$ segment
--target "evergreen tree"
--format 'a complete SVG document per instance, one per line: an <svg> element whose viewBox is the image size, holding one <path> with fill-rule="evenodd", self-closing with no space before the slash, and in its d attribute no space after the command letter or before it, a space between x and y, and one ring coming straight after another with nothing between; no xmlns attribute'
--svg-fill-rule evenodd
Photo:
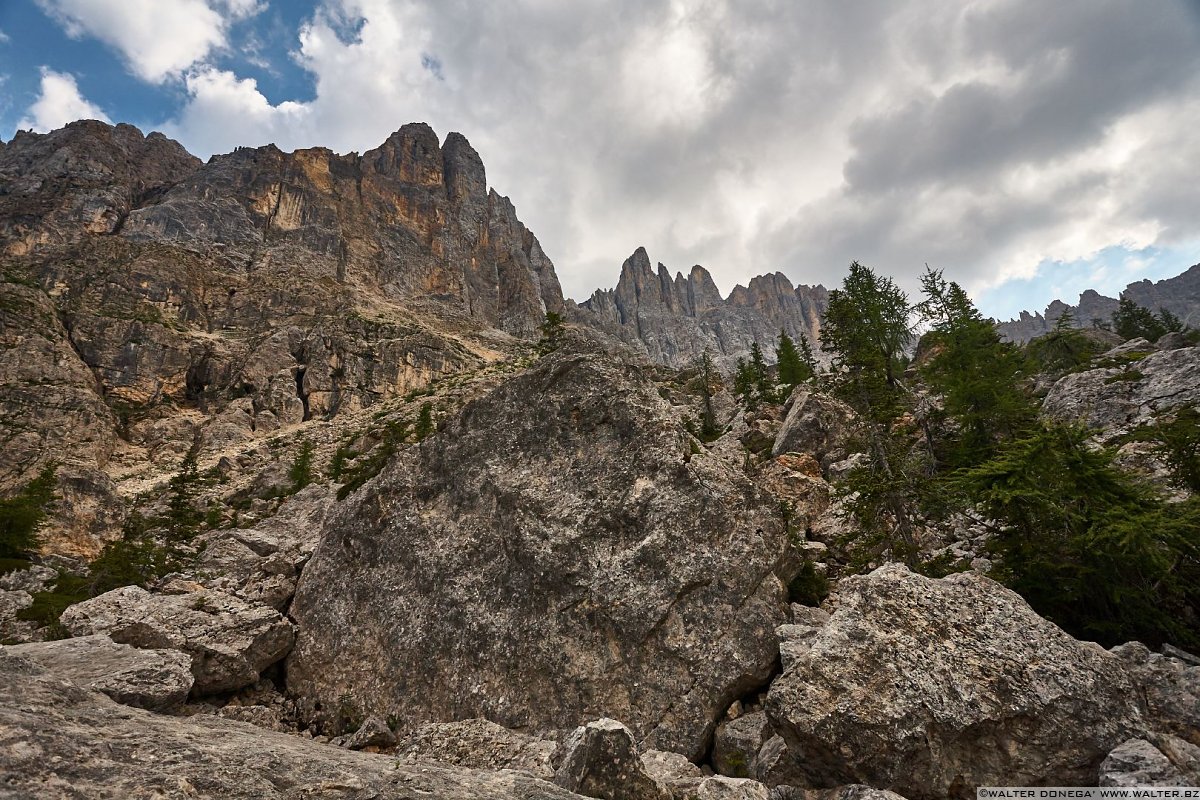
<svg viewBox="0 0 1200 800"><path fill-rule="evenodd" d="M802 333L800 339L800 348L802 361L806 367L810 376L816 376L818 373L818 366L810 343L806 335Z"/></svg>
<svg viewBox="0 0 1200 800"><path fill-rule="evenodd" d="M312 442L306 439L302 441L289 473L292 494L297 492L309 485L312 481L312 463L315 449Z"/></svg>
<svg viewBox="0 0 1200 800"><path fill-rule="evenodd" d="M804 361L793 340L787 335L786 331L781 329L776 349L776 359L779 383L787 387L788 393L796 386L811 377L812 372Z"/></svg>
<svg viewBox="0 0 1200 800"><path fill-rule="evenodd" d="M845 494L848 510L870 534L869 558L887 550L913 564L916 558L917 500L924 495L930 467L914 449L916 441L909 425L900 418L907 409L908 397L900 383L904 351L913 338L909 317L911 309L906 295L889 279L880 276L854 261L841 289L832 290L822 326L821 348L832 355L834 392L858 412L861 420L868 462L851 471Z"/></svg>
<svg viewBox="0 0 1200 800"><path fill-rule="evenodd" d="M434 425L432 417L432 403L426 402L422 404L414 431L414 435L417 441L421 441L434 432Z"/></svg>
<svg viewBox="0 0 1200 800"><path fill-rule="evenodd" d="M754 387L759 399L763 402L770 403L775 402L775 388L771 378L770 371L766 364L762 351L757 341L751 344L749 365L754 382Z"/></svg>
<svg viewBox="0 0 1200 800"><path fill-rule="evenodd" d="M540 327L541 337L538 346L539 352L546 353L552 351L560 345L565 329L565 318L557 312L548 311L545 316L545 320Z"/></svg>
<svg viewBox="0 0 1200 800"><path fill-rule="evenodd" d="M955 477L957 488L979 508L985 518L1001 523L993 544L1000 558L999 576L1039 612L1079 638L1092 638L1109 645L1135 639L1154 645L1167 640L1190 643L1196 641L1195 633L1182 622L1200 599L1200 507L1195 498L1183 504L1164 505L1151 491L1129 478L1112 463L1112 451L1098 450L1088 442L1088 432L1081 428L1046 426L1005 444L992 459Z"/></svg>
<svg viewBox="0 0 1200 800"><path fill-rule="evenodd" d="M1164 335L1168 329L1161 318L1154 315L1150 310L1138 305L1131 300L1123 297L1119 301L1118 310L1112 315L1113 328L1123 339L1144 338L1152 342Z"/></svg>
<svg viewBox="0 0 1200 800"><path fill-rule="evenodd" d="M751 365L743 358L737 358L734 384L734 394L751 409L757 405L756 390L756 379Z"/></svg>
<svg viewBox="0 0 1200 800"><path fill-rule="evenodd" d="M945 412L956 423L952 432L941 438L948 440L939 456L951 467L971 466L987 459L998 441L1012 437L1025 430L1035 417L1037 409L1021 388L1026 367L1023 355L1015 345L1001 341L993 322L982 317L964 290L956 283L946 281L940 271L928 269L921 281L925 299L918 306L922 319L933 324L925 340L930 355L922 369L922 378L943 400Z"/></svg>
<svg viewBox="0 0 1200 800"><path fill-rule="evenodd" d="M1068 311L1059 316L1052 331L1029 342L1026 348L1026 354L1029 360L1039 371L1054 376L1088 367L1092 358L1101 351L1101 347L1095 342L1087 337L1073 325L1073 315Z"/></svg>
<svg viewBox="0 0 1200 800"><path fill-rule="evenodd" d="M55 498L56 468L52 465L44 467L18 494L0 501L0 559L22 559L37 549L39 542L37 531L46 518L48 508Z"/></svg>
<svg viewBox="0 0 1200 800"><path fill-rule="evenodd" d="M821 348L832 355L835 392L863 416L877 422L886 422L896 417L899 411L900 381L904 351L914 338L909 319L911 309L906 295L891 279L882 277L857 262L853 262L842 288L831 291L822 327Z"/></svg>
<svg viewBox="0 0 1200 800"><path fill-rule="evenodd" d="M720 433L720 429L717 423L713 402L714 392L714 385L719 382L719 377L710 351L706 349L702 354L699 361L697 378L704 405L700 425L699 438L704 441L710 441L716 438Z"/></svg>
<svg viewBox="0 0 1200 800"><path fill-rule="evenodd" d="M198 468L200 441L198 436L185 456L177 473L168 481L168 513L165 522L174 538L189 538L194 535L203 518L195 507L194 501L200 487L201 480Z"/></svg>
<svg viewBox="0 0 1200 800"><path fill-rule="evenodd" d="M1182 320L1181 320L1168 309L1162 308L1158 315L1159 322L1166 332L1180 332L1184 331L1186 327Z"/></svg>

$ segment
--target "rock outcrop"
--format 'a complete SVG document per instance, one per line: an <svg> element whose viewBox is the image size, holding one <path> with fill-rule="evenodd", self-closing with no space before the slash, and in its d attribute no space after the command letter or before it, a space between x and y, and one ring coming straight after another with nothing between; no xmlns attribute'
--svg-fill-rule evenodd
<svg viewBox="0 0 1200 800"><path fill-rule="evenodd" d="M263 606L251 606L231 596L215 591L200 591L178 595L152 594L136 586L126 586L69 607L61 616L61 623L75 635L106 634L114 641L143 648L177 650L189 656L197 694L209 694L235 690L256 683L261 672L285 656L293 643L293 627L276 610Z"/></svg>
<svg viewBox="0 0 1200 800"><path fill-rule="evenodd" d="M1053 384L1043 404L1043 414L1057 420L1082 423L1100 432L1107 440L1140 426L1153 423L1156 415L1184 407L1200 404L1200 347L1189 347L1171 350L1151 352L1133 361L1118 366L1102 367L1067 375Z"/></svg>
<svg viewBox="0 0 1200 800"><path fill-rule="evenodd" d="M458 767L398 763L393 756L355 752L205 714L191 717L165 716L116 704L103 695L66 681L25 658L12 656L0 648L0 759L0 783L6 796L52 800L83 797L201 797L231 800L284 800L288 798L376 797L402 800L579 800L580 796L517 772L481 772Z"/></svg>
<svg viewBox="0 0 1200 800"><path fill-rule="evenodd" d="M571 320L598 328L646 352L652 359L675 367L691 364L706 350L729 361L748 352L756 341L770 355L782 329L795 339L805 335L815 348L820 333L820 319L828 300L824 286L795 286L781 273L757 276L746 287L736 286L727 298L722 298L710 274L702 266L694 266L686 278L679 272L673 278L662 263L655 272L644 248L638 248L623 264L616 288L596 291L587 301L569 310Z"/></svg>
<svg viewBox="0 0 1200 800"><path fill-rule="evenodd" d="M694 446L676 410L660 395L647 364L577 336L529 369L467 406L438 433L398 456L379 478L351 497L332 515L319 546L304 571L290 612L300 627L297 644L287 663L289 687L319 718L349 700L364 713L394 714L407 725L484 716L510 728L533 733L565 730L601 715L623 719L642 745L698 757L705 751L716 721L732 701L765 683L778 657L772 630L787 619L785 584L800 566L775 501L756 488L736 465Z"/></svg>
<svg viewBox="0 0 1200 800"><path fill-rule="evenodd" d="M508 769L520 771L550 781L555 773L550 760L556 747L555 742L511 731L483 718L447 723L428 723L419 727L400 742L396 751L398 757L408 760L425 760L478 769L493 770Z"/></svg>
<svg viewBox="0 0 1200 800"><path fill-rule="evenodd" d="M1185 757L1190 763L1180 765L1146 739L1131 739L1118 746L1105 758L1100 767L1098 784L1103 787L1194 786L1200 778L1200 749L1181 740L1174 740L1175 749L1181 751L1185 749L1189 751Z"/></svg>
<svg viewBox="0 0 1200 800"><path fill-rule="evenodd" d="M978 785L1093 785L1101 762L1116 745L1146 729L1137 684L1122 659L1093 644L1079 642L1033 612L1018 595L975 573L961 573L939 580L921 577L898 565L886 565L867 575L846 578L840 584L835 612L770 688L766 710L796 765L816 788L861 782L914 798L969 797Z"/></svg>

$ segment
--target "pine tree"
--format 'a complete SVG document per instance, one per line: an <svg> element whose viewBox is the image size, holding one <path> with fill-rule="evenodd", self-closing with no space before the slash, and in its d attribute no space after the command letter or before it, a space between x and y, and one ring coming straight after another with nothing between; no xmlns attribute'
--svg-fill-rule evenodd
<svg viewBox="0 0 1200 800"><path fill-rule="evenodd" d="M770 403L775 402L775 388L770 375L770 371L766 364L762 351L757 341L751 345L749 366L753 377L755 391L762 402Z"/></svg>
<svg viewBox="0 0 1200 800"><path fill-rule="evenodd" d="M1000 561L998 576L1041 613L1074 635L1110 645L1134 639L1154 645L1169 640L1189 644L1197 640L1195 633L1183 621L1200 598L1200 503L1195 499L1166 506L1148 489L1130 478L1112 463L1113 451L1095 449L1086 429L1047 425L1004 444L993 458L956 476L954 487L977 506L983 518L1000 523L993 544Z"/></svg>
<svg viewBox="0 0 1200 800"><path fill-rule="evenodd" d="M1125 339L1144 338L1153 342L1165 334L1169 330L1162 319L1154 315L1150 310L1138 305L1130 299L1122 297L1119 301L1118 308L1112 318L1114 331Z"/></svg>
<svg viewBox="0 0 1200 800"><path fill-rule="evenodd" d="M853 262L842 288L831 291L822 327L821 347L833 357L835 392L862 415L876 422L890 421L898 414L903 355L914 335L909 320L910 308L907 297L891 279L882 277L857 262Z"/></svg>
<svg viewBox="0 0 1200 800"><path fill-rule="evenodd" d="M1001 341L994 324L979 313L964 290L956 283L946 281L940 271L928 269L921 281L925 299L918 306L921 318L933 324L923 343L931 354L920 372L928 385L943 399L945 414L956 422L953 433L942 435L945 447L940 455L952 468L975 465L987 459L998 441L1015 436L1026 429L1036 415L1036 408L1020 387L1027 368L1023 355L1015 345Z"/></svg>
<svg viewBox="0 0 1200 800"><path fill-rule="evenodd" d="M540 326L541 338L538 344L538 350L544 354L556 349L560 345L565 329L565 318L557 312L549 311L545 315L544 323Z"/></svg>
<svg viewBox="0 0 1200 800"><path fill-rule="evenodd" d="M755 376L750 364L743 358L737 358L734 384L734 392L748 407L753 408L757 405Z"/></svg>
<svg viewBox="0 0 1200 800"><path fill-rule="evenodd" d="M821 348L832 355L834 392L858 412L860 417L868 461L851 472L845 497L849 511L872 538L867 556L873 557L886 550L914 564L916 557L917 500L924 495L929 468L915 448L913 433L901 419L909 399L900 382L904 353L913 336L909 318L911 309L906 295L889 279L880 276L854 261L841 289L832 290L822 326Z"/></svg>
<svg viewBox="0 0 1200 800"><path fill-rule="evenodd" d="M811 376L816 376L818 373L818 366L810 343L806 335L802 333L800 339L801 358L808 371Z"/></svg>
<svg viewBox="0 0 1200 800"><path fill-rule="evenodd" d="M794 387L811 377L811 371L803 360L793 340L787 335L786 331L781 329L776 349L776 359L779 383L785 385L789 394Z"/></svg>
<svg viewBox="0 0 1200 800"><path fill-rule="evenodd" d="M302 441L289 473L292 494L297 492L309 485L312 481L312 463L315 449L312 442L306 439Z"/></svg>
<svg viewBox="0 0 1200 800"><path fill-rule="evenodd" d="M697 378L704 404L699 433L702 441L710 441L716 438L720 433L720 429L717 423L713 402L714 392L714 386L718 381L719 377L710 351L706 349L702 354L699 360Z"/></svg>
<svg viewBox="0 0 1200 800"><path fill-rule="evenodd" d="M415 428L414 435L417 441L422 440L434 432L434 425L432 417L432 403L426 401L421 407Z"/></svg>

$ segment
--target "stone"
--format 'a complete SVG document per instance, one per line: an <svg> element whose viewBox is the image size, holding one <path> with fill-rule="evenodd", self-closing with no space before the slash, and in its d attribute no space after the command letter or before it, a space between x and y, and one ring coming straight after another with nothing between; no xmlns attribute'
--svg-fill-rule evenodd
<svg viewBox="0 0 1200 800"><path fill-rule="evenodd" d="M1166 656L1180 661L1189 666L1194 667L1200 666L1200 657L1194 654L1184 650L1169 643L1164 643L1160 648L1161 653Z"/></svg>
<svg viewBox="0 0 1200 800"><path fill-rule="evenodd" d="M768 800L769 794L767 787L756 781L749 779L732 778L723 776L712 776L700 783L697 793L697 800Z"/></svg>
<svg viewBox="0 0 1200 800"><path fill-rule="evenodd" d="M706 452L694 454L681 417L659 393L645 360L572 332L560 348L471 403L420 446L401 451L380 476L336 508L303 575L289 612L299 625L299 639L287 663L289 689L316 722L348 696L358 707L398 718L406 730L424 722L484 716L506 727L546 737L602 714L623 719L644 749L670 750L697 759L704 755L716 721L731 702L766 684L778 653L770 631L788 619L785 587L800 565L775 503L745 476L742 467Z"/></svg>
<svg viewBox="0 0 1200 800"><path fill-rule="evenodd" d="M756 775L758 753L772 733L764 712L752 712L718 725L715 733L712 760L713 768L721 775L736 778L748 778Z"/></svg>
<svg viewBox="0 0 1200 800"><path fill-rule="evenodd" d="M603 718L577 728L566 738L553 755L554 783L573 792L604 800L667 800L668 794L645 772L632 732L617 720Z"/></svg>
<svg viewBox="0 0 1200 800"><path fill-rule="evenodd" d="M1088 785L1107 752L1145 726L1135 683L1126 662L1094 644L1077 641L1033 611L1019 596L980 574L961 573L937 580L915 575L899 564L888 564L866 575L842 579L830 620L771 686L765 706L773 728L782 736L810 785L823 788L862 782L915 798L967 797L979 785Z"/></svg>
<svg viewBox="0 0 1200 800"><path fill-rule="evenodd" d="M554 773L551 763L551 756L556 746L555 742L512 731L485 719L470 719L457 722L424 724L406 736L399 744L396 751L398 757L409 760L429 760L476 769L494 770L507 769L519 771L547 780L552 779Z"/></svg>
<svg viewBox="0 0 1200 800"><path fill-rule="evenodd" d="M367 717L355 732L345 739L343 746L351 750L361 750L369 747L378 748L385 748L395 746L397 739L385 721L373 715Z"/></svg>
<svg viewBox="0 0 1200 800"><path fill-rule="evenodd" d="M371 797L398 800L576 800L580 797L551 784L516 772L488 772L439 765L398 763L394 756L351 751L320 744L312 740L206 714L187 717L169 716L118 705L101 694L57 678L29 659L11 656L0 648L0 774L9 797L67 797L218 797L227 800L283 800L291 798Z"/></svg>
<svg viewBox="0 0 1200 800"><path fill-rule="evenodd" d="M1117 359L1123 357L1139 357L1153 352L1157 349L1156 345L1141 337L1137 337L1123 342L1101 354L1100 359Z"/></svg>
<svg viewBox="0 0 1200 800"><path fill-rule="evenodd" d="M782 668L785 673L793 664L807 655L816 636L829 621L829 613L821 609L792 604L792 622L776 628L776 635L779 641L779 648Z"/></svg>
<svg viewBox="0 0 1200 800"><path fill-rule="evenodd" d="M3 648L5 655L22 657L34 661L55 677L102 692L118 703L158 711L170 710L179 706L186 700L194 682L190 658L176 650L149 650L116 643L104 634L76 638L19 645Z"/></svg>
<svg viewBox="0 0 1200 800"><path fill-rule="evenodd" d="M1168 757L1145 739L1130 739L1115 747L1100 765L1098 784L1103 787L1176 786L1194 785L1169 761Z"/></svg>
<svg viewBox="0 0 1200 800"><path fill-rule="evenodd" d="M1125 665L1137 689L1145 714L1155 732L1179 736L1200 746L1200 668L1179 659L1165 655L1152 653L1143 644L1132 642L1112 648L1110 652Z"/></svg>
<svg viewBox="0 0 1200 800"><path fill-rule="evenodd" d="M1043 403L1043 414L1055 420L1082 423L1095 430L1106 442L1139 426L1152 423L1157 415L1190 405L1200 404L1200 347L1189 347L1152 353L1134 363L1128 372L1123 368L1099 368L1066 375L1052 386ZM1133 375L1134 379L1119 379L1124 375Z"/></svg>
<svg viewBox="0 0 1200 800"><path fill-rule="evenodd" d="M1165 334L1155 341L1155 347L1159 350L1172 350L1192 346L1185 335L1179 332L1173 331Z"/></svg>
<svg viewBox="0 0 1200 800"><path fill-rule="evenodd" d="M264 606L253 606L214 590L178 595L152 594L137 586L126 586L69 607L60 617L62 624L75 635L106 634L114 641L142 648L178 650L190 656L195 692L202 695L235 690L255 683L262 671L284 657L293 643L293 626L276 611Z"/></svg>
<svg viewBox="0 0 1200 800"><path fill-rule="evenodd" d="M782 737L773 734L763 745L757 754L754 778L768 787L775 787L787 785L803 785L807 782L803 771L789 751Z"/></svg>
<svg viewBox="0 0 1200 800"><path fill-rule="evenodd" d="M812 455L820 464L845 458L846 439L850 435L855 418L854 412L842 402L804 386L795 388L789 400L788 410L772 446L771 454L778 456L788 453L806 453Z"/></svg>

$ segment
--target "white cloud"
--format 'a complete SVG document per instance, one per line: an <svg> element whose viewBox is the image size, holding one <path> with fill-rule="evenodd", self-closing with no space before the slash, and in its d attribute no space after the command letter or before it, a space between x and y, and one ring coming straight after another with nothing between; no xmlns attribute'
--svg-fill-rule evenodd
<svg viewBox="0 0 1200 800"><path fill-rule="evenodd" d="M374 147L406 121L427 121L441 134L461 130L481 153L492 185L509 196L556 264L566 291L577 299L614 282L621 261L639 244L674 269L705 263L725 290L759 272L782 270L796 282L835 284L855 257L912 285L927 261L976 291L1034 273L1039 262L1074 261L1121 243L1134 248L1200 239L1197 126L1200 122L1200 60L1196 21L1182 3L1169 2L1151 15L1131 3L1064 0L1049 7L1034 0L983 0L949 5L937 0L871 0L850 4L777 3L770 0L585 0L567 4L538 0L475 4L430 0L327 0L299 33L295 59L314 78L315 100L272 105L253 82L207 67L187 74L188 104L165 129L201 155L273 141L285 149L322 144L343 152Z"/></svg>
<svg viewBox="0 0 1200 800"><path fill-rule="evenodd" d="M27 116L18 123L18 129L29 129L44 133L61 127L67 123L81 119L95 119L107 122L111 121L101 109L88 101L81 95L74 75L59 73L44 67L41 71L41 87L39 97L27 110Z"/></svg>
<svg viewBox="0 0 1200 800"><path fill-rule="evenodd" d="M10 42L10 37L2 30L0 30L0 44Z"/></svg>
<svg viewBox="0 0 1200 800"><path fill-rule="evenodd" d="M179 75L185 70L208 57L210 53L227 45L227 32L230 22L252 16L265 8L265 3L258 0L37 0L42 8L61 23L68 34L75 38L91 36L118 50L134 75L147 82L158 83Z"/></svg>

